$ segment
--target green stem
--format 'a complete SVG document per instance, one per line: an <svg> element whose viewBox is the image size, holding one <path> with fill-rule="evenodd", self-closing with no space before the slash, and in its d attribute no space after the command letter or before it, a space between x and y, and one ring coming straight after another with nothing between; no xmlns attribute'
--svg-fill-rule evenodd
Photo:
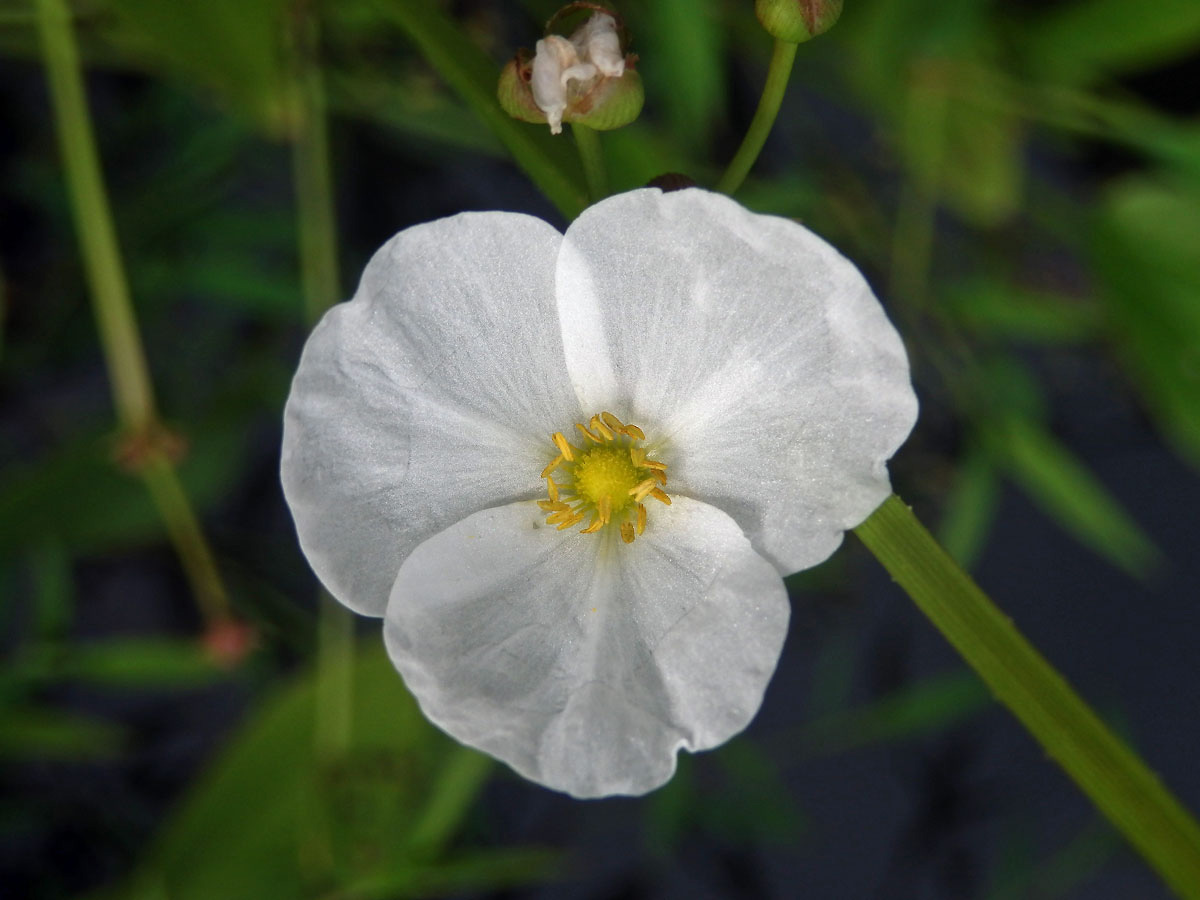
<svg viewBox="0 0 1200 900"><path fill-rule="evenodd" d="M468 808L472 805L493 769L491 758L467 747L457 747L439 770L435 783L429 793L430 801L412 826L407 843L407 853L420 858L436 858L453 835Z"/></svg>
<svg viewBox="0 0 1200 900"><path fill-rule="evenodd" d="M81 66L68 10L62 0L37 0L38 23L62 157L93 307L119 421L129 446L142 448L130 457L156 504L203 615L210 624L230 617L228 598L209 547L163 444L166 431L159 422L148 368L129 293L86 100Z"/></svg>
<svg viewBox="0 0 1200 900"><path fill-rule="evenodd" d="M717 191L731 195L739 188L756 161L776 120L790 76L798 44L776 39L764 88L757 109L741 145L716 187Z"/></svg>
<svg viewBox="0 0 1200 900"><path fill-rule="evenodd" d="M80 60L71 27L70 14L62 0L37 0L39 29L68 187L92 296L93 308L104 350L119 420L129 432L144 432L156 419L154 398L142 345L137 328L100 166L91 120L86 103Z"/></svg>
<svg viewBox="0 0 1200 900"><path fill-rule="evenodd" d="M316 56L318 38L316 17L306 4L300 3L294 11L295 35L294 109L295 129L293 137L293 179L297 205L301 281L306 317L313 323L333 304L341 299L338 269L335 218L327 123L328 116L323 74Z"/></svg>
<svg viewBox="0 0 1200 900"><path fill-rule="evenodd" d="M338 760L346 753L352 742L354 698L354 620L349 611L322 589L318 597L316 677L315 684L316 696L314 742L320 761Z"/></svg>
<svg viewBox="0 0 1200 900"><path fill-rule="evenodd" d="M572 122L572 131L582 164L591 202L597 202L608 195L606 170L601 143L597 132L588 126Z"/></svg>
<svg viewBox="0 0 1200 900"><path fill-rule="evenodd" d="M856 529L857 535L984 681L1179 896L1200 899L1200 827L1138 757L1116 737L945 552L899 498L893 495Z"/></svg>
<svg viewBox="0 0 1200 900"><path fill-rule="evenodd" d="M328 116L323 74L319 59L319 21L310 3L301 0L292 9L293 43L293 173L296 196L302 292L305 316L312 324L340 297L333 188L328 139ZM322 589L318 599L315 742L319 756L325 760L339 758L349 748L352 736L354 623L350 613Z"/></svg>
<svg viewBox="0 0 1200 900"><path fill-rule="evenodd" d="M230 618L228 598L214 558L174 467L167 457L160 452L152 452L140 466L140 474L164 522L197 602L206 621L212 623Z"/></svg>

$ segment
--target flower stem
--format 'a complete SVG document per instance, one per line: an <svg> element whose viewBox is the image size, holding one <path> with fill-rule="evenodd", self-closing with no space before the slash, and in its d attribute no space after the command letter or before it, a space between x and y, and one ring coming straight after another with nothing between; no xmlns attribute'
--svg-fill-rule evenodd
<svg viewBox="0 0 1200 900"><path fill-rule="evenodd" d="M1182 897L1200 898L1200 827L1135 753L1116 737L967 575L951 559L899 498L892 494L856 531L857 535L997 696L1168 884Z"/></svg>
<svg viewBox="0 0 1200 900"><path fill-rule="evenodd" d="M104 350L118 417L125 429L139 433L156 420L155 403L142 344L136 326L85 97L79 57L71 26L70 14L62 0L36 0L43 52L69 193L92 296L94 312Z"/></svg>
<svg viewBox="0 0 1200 900"><path fill-rule="evenodd" d="M740 147L716 187L717 191L731 195L739 188L756 161L776 120L790 76L798 44L776 39L763 91L756 111Z"/></svg>
<svg viewBox="0 0 1200 900"><path fill-rule="evenodd" d="M319 53L319 22L311 3L299 2L292 9L292 113L295 121L292 137L293 182L296 195L302 294L306 319L313 324L340 297L333 187L328 140L328 113ZM320 757L327 760L341 757L351 744L354 683L353 662L355 653L353 617L323 589L318 595L315 744Z"/></svg>
<svg viewBox="0 0 1200 900"><path fill-rule="evenodd" d="M302 291L306 316L312 324L340 297L334 205L327 125L328 114L323 76L316 56L318 39L316 17L307 4L301 3L294 8L294 89L293 181L296 194Z"/></svg>
<svg viewBox="0 0 1200 900"><path fill-rule="evenodd" d="M168 431L159 422L148 368L129 293L86 100L81 65L68 10L62 0L37 0L36 11L59 142L95 318L126 448L140 448L126 454L127 461L140 474L159 511L204 618L210 625L230 617L228 598L212 554L166 448Z"/></svg>
<svg viewBox="0 0 1200 900"><path fill-rule="evenodd" d="M572 131L583 167L589 195L592 202L597 202L608 195L606 169L601 145L598 133L590 127L577 123L571 123Z"/></svg>
<svg viewBox="0 0 1200 900"><path fill-rule="evenodd" d="M169 458L160 452L152 452L141 465L141 475L166 526L171 539L205 620L210 623L229 618L227 596L214 559L176 471Z"/></svg>

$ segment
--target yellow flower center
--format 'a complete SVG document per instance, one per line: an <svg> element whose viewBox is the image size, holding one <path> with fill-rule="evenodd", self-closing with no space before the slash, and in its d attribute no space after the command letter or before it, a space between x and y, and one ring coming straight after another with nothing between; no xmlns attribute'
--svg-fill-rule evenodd
<svg viewBox="0 0 1200 900"><path fill-rule="evenodd" d="M560 431L551 436L557 455L541 473L547 484L548 498L538 503L547 514L547 522L562 530L589 520L580 533L593 534L610 525L616 525L625 543L632 543L646 528L647 515L644 501L648 496L670 506L670 499L663 489L667 484L666 464L649 458L642 444L646 436L636 425L624 424L608 411L593 416L587 424L576 423L580 446L570 443Z"/></svg>

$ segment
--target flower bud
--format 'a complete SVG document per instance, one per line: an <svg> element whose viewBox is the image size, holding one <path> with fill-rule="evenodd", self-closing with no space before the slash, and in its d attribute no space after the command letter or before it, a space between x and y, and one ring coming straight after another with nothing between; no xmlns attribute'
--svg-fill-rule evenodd
<svg viewBox="0 0 1200 900"><path fill-rule="evenodd" d="M794 43L801 43L825 32L837 22L843 7L843 0L756 0L755 8L758 19L766 30L775 38Z"/></svg>
<svg viewBox="0 0 1200 900"><path fill-rule="evenodd" d="M618 24L613 15L591 4L571 4L559 13L573 12L578 7L594 9L595 13L568 38L551 33L537 43L533 57L521 49L502 72L497 92L499 102L508 114L522 121L548 123L553 134L561 133L563 121L580 123L598 130L617 128L636 119L642 107L644 94L640 78L634 69L636 56L623 53Z"/></svg>

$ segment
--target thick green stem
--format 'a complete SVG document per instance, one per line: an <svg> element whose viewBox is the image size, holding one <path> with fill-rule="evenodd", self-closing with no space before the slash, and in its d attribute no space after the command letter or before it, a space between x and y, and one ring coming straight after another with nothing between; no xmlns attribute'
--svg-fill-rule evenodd
<svg viewBox="0 0 1200 900"><path fill-rule="evenodd" d="M893 494L856 531L859 537L995 694L1003 702L1177 894L1187 898L1200 898L1200 827L1138 757L1110 731L1044 658L1023 638L1010 621L940 547L903 502Z"/></svg>
<svg viewBox="0 0 1200 900"><path fill-rule="evenodd" d="M776 120L790 76L798 45L793 43L776 39L765 85L757 109L741 145L716 187L717 191L731 195L739 188L756 161Z"/></svg>
<svg viewBox="0 0 1200 900"><path fill-rule="evenodd" d="M572 122L572 131L583 167L590 199L594 204L608 195L606 168L599 136L595 130L587 126Z"/></svg>
<svg viewBox="0 0 1200 900"><path fill-rule="evenodd" d="M212 554L165 447L166 432L158 422L152 386L123 267L85 95L82 71L69 13L62 0L37 0L38 23L62 157L98 330L114 396L114 403L127 447L137 449L127 454L127 460L139 472L159 511L205 620L210 624L230 617L228 599Z"/></svg>

